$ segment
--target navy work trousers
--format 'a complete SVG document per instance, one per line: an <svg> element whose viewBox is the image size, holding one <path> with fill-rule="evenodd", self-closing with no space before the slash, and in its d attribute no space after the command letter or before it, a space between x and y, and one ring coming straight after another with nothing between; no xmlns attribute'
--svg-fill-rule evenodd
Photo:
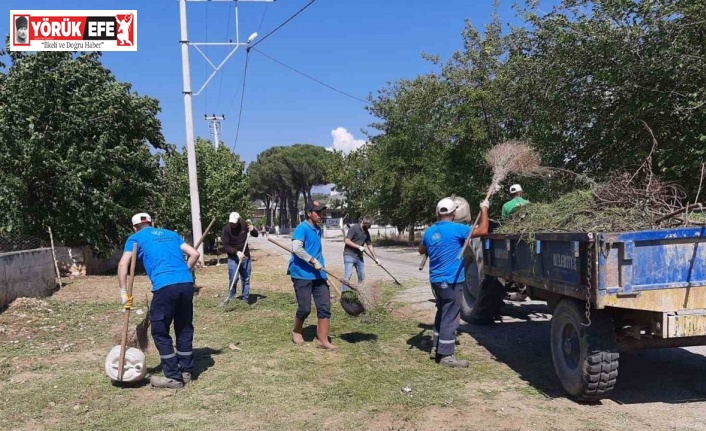
<svg viewBox="0 0 706 431"><path fill-rule="evenodd" d="M430 284L436 296L436 305L437 309L435 318L434 331L432 342L438 356L447 356L454 355L455 348L456 332L459 324L460 312L460 307L462 299L462 291L464 283L449 284L444 282Z"/></svg>
<svg viewBox="0 0 706 431"><path fill-rule="evenodd" d="M160 356L162 368L166 377L182 382L182 372L193 372L194 367L192 347L194 331L193 320L193 304L194 288L193 283L180 283L166 286L154 292L150 308L151 333ZM176 352L169 332L173 321L176 340Z"/></svg>
<svg viewBox="0 0 706 431"><path fill-rule="evenodd" d="M330 291L326 280L322 279L310 280L292 278L292 280L298 305L296 313L297 318L303 321L308 317L311 311L311 301L313 296L317 311L317 315L318 319L329 319L331 316L331 306Z"/></svg>

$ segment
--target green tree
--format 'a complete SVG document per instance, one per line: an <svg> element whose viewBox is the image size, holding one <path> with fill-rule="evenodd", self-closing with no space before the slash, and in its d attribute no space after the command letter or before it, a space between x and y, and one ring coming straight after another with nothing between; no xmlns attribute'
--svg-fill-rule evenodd
<svg viewBox="0 0 706 431"><path fill-rule="evenodd" d="M244 218L250 217L252 213L248 200L250 182L244 171L244 162L226 146L220 146L216 149L210 141L197 138L195 145L196 150L197 172L202 227L206 227L213 217L219 222L207 238L218 235L218 227L226 223L230 212L237 211ZM157 216L159 224L184 234L192 231L188 173L187 150L180 153L171 148L163 157L163 163L161 185L162 203Z"/></svg>
<svg viewBox="0 0 706 431"><path fill-rule="evenodd" d="M299 222L299 208L298 204L300 195L306 199L311 199L311 190L313 186L327 184L329 167L333 161L333 155L323 147L306 144L297 144L290 146L282 146L272 147L260 153L247 170L252 180L252 197L262 199L269 208L272 203L280 209L280 219L278 223L282 226L296 226Z"/></svg>
<svg viewBox="0 0 706 431"><path fill-rule="evenodd" d="M0 218L0 230L45 237L46 226L51 226L57 240L68 245L89 245L99 254L107 253L122 241L129 228L130 215L150 202L157 191L159 169L156 156L151 155L148 144L157 149L166 148L157 114L161 110L158 101L132 91L130 84L118 82L112 73L101 64L99 53L77 54L58 52L45 52L29 55L12 51L9 67L0 77L0 204L4 209Z"/></svg>
<svg viewBox="0 0 706 431"><path fill-rule="evenodd" d="M597 1L573 0L564 2L548 14L541 14L531 5L522 12L530 28L514 28L508 39L508 59L498 81L504 96L503 104L512 120L508 125L512 134L530 136L539 145L545 162L601 178L626 167L637 167L653 149L652 133L658 143L652 155L655 172L666 180L679 182L694 196L698 187L700 168L706 157L706 52L703 45L706 32L706 3L694 0L607 0Z"/></svg>

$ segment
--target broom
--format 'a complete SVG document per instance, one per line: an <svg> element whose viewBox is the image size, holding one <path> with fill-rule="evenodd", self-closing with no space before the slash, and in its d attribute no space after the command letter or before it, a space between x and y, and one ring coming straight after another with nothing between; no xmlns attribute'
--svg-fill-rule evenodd
<svg viewBox="0 0 706 431"><path fill-rule="evenodd" d="M522 141L506 141L491 148L486 154L485 159L488 164L493 170L493 175L491 184L488 189L485 200L489 200L495 192L499 189L501 184L509 173L521 176L527 176L535 174L540 171L540 159L530 144ZM456 259L462 259L465 251L468 246L474 230L479 220L482 211L479 211L468 238ZM429 256L425 255L424 256L418 270L422 270Z"/></svg>
<svg viewBox="0 0 706 431"><path fill-rule="evenodd" d="M357 299L363 310L355 310L354 304L355 300L352 294L345 294L333 283L331 283L339 295L341 304L346 312L351 315L357 315L365 311L373 310L379 304L379 287L366 284L365 283L354 286L349 282L338 277L324 268L320 269L342 285L345 285L357 294ZM292 254L291 249L269 237L269 241Z"/></svg>

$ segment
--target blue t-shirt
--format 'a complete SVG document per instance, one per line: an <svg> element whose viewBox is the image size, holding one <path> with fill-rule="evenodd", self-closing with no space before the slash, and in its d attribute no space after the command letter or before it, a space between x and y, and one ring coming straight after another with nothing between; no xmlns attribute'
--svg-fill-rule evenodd
<svg viewBox="0 0 706 431"><path fill-rule="evenodd" d="M322 229L318 226L313 226L307 220L298 225L292 236L292 240L296 240L303 241L305 251L310 255L318 260L322 266L325 266L321 241ZM324 272L315 270L311 264L293 254L292 255L289 262L289 275L293 278L309 280L320 279L328 279Z"/></svg>
<svg viewBox="0 0 706 431"><path fill-rule="evenodd" d="M152 291L156 291L165 286L181 283L194 282L180 246L184 243L183 239L175 232L165 229L159 229L151 227L146 227L128 237L124 248L125 252L132 252L134 242L138 243L138 257L142 262L152 285Z"/></svg>
<svg viewBox="0 0 706 431"><path fill-rule="evenodd" d="M463 267L463 259L456 259L471 232L470 226L450 221L439 221L425 231L422 241L422 244L426 247L429 258L429 278L431 283L444 282L451 284L460 283L465 281L465 273Z"/></svg>

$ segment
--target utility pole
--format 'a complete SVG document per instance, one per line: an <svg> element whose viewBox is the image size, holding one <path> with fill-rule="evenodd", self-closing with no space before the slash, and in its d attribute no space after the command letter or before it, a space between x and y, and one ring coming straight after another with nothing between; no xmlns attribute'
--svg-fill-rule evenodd
<svg viewBox="0 0 706 431"><path fill-rule="evenodd" d="M209 117L205 115L203 120L210 121L209 127L212 132L214 136L214 147L217 149L219 145L220 121L224 120L226 116L217 116L214 114Z"/></svg>
<svg viewBox="0 0 706 431"><path fill-rule="evenodd" d="M239 47L249 45L257 37L257 33L252 34L246 42L240 42L239 35L239 26L238 3L243 2L258 2L271 3L276 0L179 0L181 36L180 40L182 57L183 79L183 90L185 110L186 138L188 169L192 222L193 241L196 245L202 234L202 229L200 217L200 203L199 199L194 138L194 129L192 105L192 97L200 94L216 74ZM236 41L203 43L188 42L186 2L218 2L235 3L235 15ZM196 93L192 94L190 75L189 46L193 46L204 58L214 70L206 81ZM199 47L203 45L232 46L232 50L217 67ZM199 260L204 265L203 243L198 250L201 256Z"/></svg>

